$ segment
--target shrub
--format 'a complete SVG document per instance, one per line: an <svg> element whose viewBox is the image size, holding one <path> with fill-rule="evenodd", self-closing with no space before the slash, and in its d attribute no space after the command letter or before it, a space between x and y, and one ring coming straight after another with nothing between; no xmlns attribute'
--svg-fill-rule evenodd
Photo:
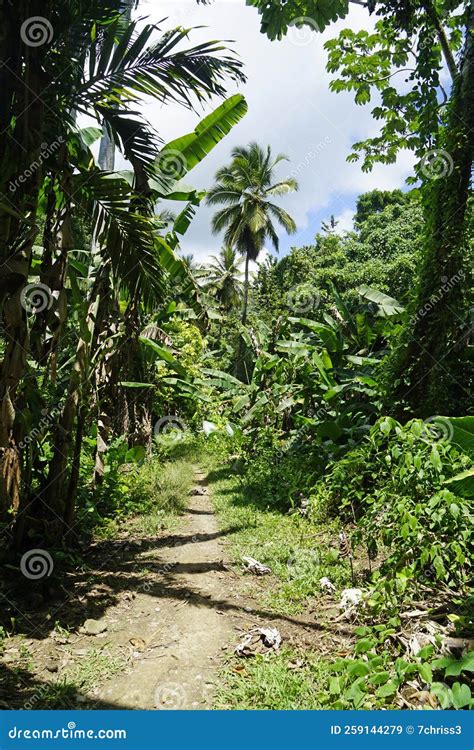
<svg viewBox="0 0 474 750"><path fill-rule="evenodd" d="M445 485L446 480L463 471L470 465L470 460L456 445L441 438L435 429L419 420L414 420L403 426L387 416L377 422L361 445L334 466L325 484L328 495L327 503L332 510L358 521L353 543L364 541L370 554L376 554L378 544L384 545L389 551L381 572L390 577L397 574L399 586L403 586L403 579L420 578L425 581L443 580L448 586L460 586L467 580L473 554L471 529L473 524L472 507L467 499L453 494Z"/></svg>

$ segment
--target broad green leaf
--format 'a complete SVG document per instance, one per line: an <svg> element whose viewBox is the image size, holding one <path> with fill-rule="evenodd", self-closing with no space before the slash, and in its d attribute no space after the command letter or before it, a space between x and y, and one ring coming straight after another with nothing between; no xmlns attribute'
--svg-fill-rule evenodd
<svg viewBox="0 0 474 750"><path fill-rule="evenodd" d="M388 317L400 314L404 311L404 307L395 299L374 288L364 285L363 285L358 288L358 293L364 298L377 304L378 308L378 315L382 317Z"/></svg>
<svg viewBox="0 0 474 750"><path fill-rule="evenodd" d="M363 638L358 641L355 647L354 651L356 654L365 653L374 647L374 640L371 638Z"/></svg>
<svg viewBox="0 0 474 750"><path fill-rule="evenodd" d="M348 674L354 676L361 677L370 674L370 668L366 662L360 661L354 661L348 665L347 670Z"/></svg>
<svg viewBox="0 0 474 750"><path fill-rule="evenodd" d="M268 398L264 393L255 403L247 413L243 416L242 420L242 424L246 424L251 421L255 413L263 406L268 402Z"/></svg>
<svg viewBox="0 0 474 750"><path fill-rule="evenodd" d="M118 384L122 387L129 388L155 388L156 386L155 384L151 383L134 382L130 381L123 381Z"/></svg>
<svg viewBox="0 0 474 750"><path fill-rule="evenodd" d="M460 496L469 498L474 496L474 467L473 467L443 482L444 485L450 485L449 489L454 493Z"/></svg>
<svg viewBox="0 0 474 750"><path fill-rule="evenodd" d="M154 341L145 337L139 337L139 341L148 347L152 349L159 359L165 362L182 377L186 377L187 373L184 367L174 358L172 353L168 348L158 344Z"/></svg>
<svg viewBox="0 0 474 750"><path fill-rule="evenodd" d="M418 664L418 670L421 677L429 686L433 680L432 670L429 664L425 662Z"/></svg>
<svg viewBox="0 0 474 750"><path fill-rule="evenodd" d="M86 127L79 130L79 135L82 139L85 145L89 147L95 142L102 137L103 131L101 128L90 126L91 127Z"/></svg>
<svg viewBox="0 0 474 750"><path fill-rule="evenodd" d="M471 692L468 685L456 682L452 685L451 690L453 698L453 704L456 709L460 709L471 705L472 701L472 697Z"/></svg>
<svg viewBox="0 0 474 750"><path fill-rule="evenodd" d="M170 142L163 147L157 158L155 176L151 183L163 197L169 197L177 191L177 184L182 177L204 159L210 152L231 130L246 114L248 107L243 95L238 94L229 98L199 123L193 132L180 137Z"/></svg>
<svg viewBox="0 0 474 750"><path fill-rule="evenodd" d="M144 460L146 455L146 450L144 446L135 446L129 449L125 455L125 461L128 463L134 462L138 463Z"/></svg>
<svg viewBox="0 0 474 750"><path fill-rule="evenodd" d="M235 391L235 387L242 388L244 387L244 384L239 380L233 376L226 372L218 370L208 368L204 368L202 371L203 374L209 376L218 381L224 386L231 386Z"/></svg>
<svg viewBox="0 0 474 750"><path fill-rule="evenodd" d="M464 671L474 672L474 650L471 650L464 655L460 660L461 664L461 670Z"/></svg>
<svg viewBox="0 0 474 750"><path fill-rule="evenodd" d="M369 682L374 685L383 685L387 683L390 678L390 673L387 671L382 671L373 675L369 677Z"/></svg>
<svg viewBox="0 0 474 750"><path fill-rule="evenodd" d="M452 435L446 437L453 443L459 446L462 450L467 455L472 459L474 459L474 416L466 416L462 417L441 417L441 419L446 421L452 427Z"/></svg>
<svg viewBox="0 0 474 750"><path fill-rule="evenodd" d="M396 693L398 689L398 685L395 681L391 680L386 683L377 689L376 693L375 693L377 697L383 698L388 697Z"/></svg>
<svg viewBox="0 0 474 750"><path fill-rule="evenodd" d="M340 348L337 337L333 329L327 325L309 319L303 318L289 317L290 322L295 322L307 328L318 335L321 339L325 347L330 351L335 352Z"/></svg>

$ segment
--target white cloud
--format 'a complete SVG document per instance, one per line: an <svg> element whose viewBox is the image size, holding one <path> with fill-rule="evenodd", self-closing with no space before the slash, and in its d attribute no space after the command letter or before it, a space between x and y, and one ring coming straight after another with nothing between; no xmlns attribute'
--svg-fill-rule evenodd
<svg viewBox="0 0 474 750"><path fill-rule="evenodd" d="M264 263L269 256L272 255L265 247L261 252L256 262L251 261L249 264L249 272L250 276L255 275L258 271L260 264Z"/></svg>
<svg viewBox="0 0 474 750"><path fill-rule="evenodd" d="M353 209L347 209L340 214L335 216L337 224L335 231L338 234L342 234L345 232L352 231L354 227L353 218L354 220L354 213Z"/></svg>
<svg viewBox="0 0 474 750"><path fill-rule="evenodd" d="M218 0L210 6L196 5L195 0L141 1L140 11L154 21L167 17L161 28L166 29L178 24L189 26L202 25L206 27L190 33L190 46L211 39L234 39L230 45L242 57L248 81L241 89L250 105L248 114L202 163L192 171L186 181L200 188L207 188L212 184L215 171L228 160L232 147L255 140L263 145L270 144L275 153L284 151L291 161L279 174L295 172L300 186L299 192L281 199L282 205L294 216L300 235L310 224L310 216L322 210L347 218L355 195L374 188L391 189L402 186L411 166L411 155L403 155L395 165L376 167L372 173L364 174L358 164L349 164L346 160L353 142L367 137L378 130L370 114L370 107L355 106L352 95L329 92L330 76L325 72L326 54L322 46L326 40L335 36L340 28L349 27L355 30L373 23L364 8L353 7L347 20L333 25L322 34L314 33L303 37L305 44L291 36L279 42L270 42L259 30L259 18L256 10L245 6L245 0ZM200 116L174 105L163 107L153 101L146 104L145 114L166 142L193 129ZM221 240L210 233L210 220L213 209L202 206L183 242L183 250L200 260L219 251ZM287 241L282 233L282 247L299 244L298 234ZM237 92L236 85L228 85L229 95Z"/></svg>

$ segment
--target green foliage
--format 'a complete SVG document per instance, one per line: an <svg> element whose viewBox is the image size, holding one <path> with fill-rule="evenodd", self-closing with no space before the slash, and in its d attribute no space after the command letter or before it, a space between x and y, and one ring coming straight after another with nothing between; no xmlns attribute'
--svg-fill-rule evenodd
<svg viewBox="0 0 474 750"><path fill-rule="evenodd" d="M354 539L376 549L378 544L384 545L388 553L380 571L388 579L396 577L397 591L404 595L412 580L426 582L442 581L447 586L455 588L464 585L469 578L473 555L471 527L473 522L472 509L466 500L443 487L445 481L470 464L470 459L453 444L441 439L433 424L414 420L403 427L393 419L386 417L377 422L360 445L335 465L325 481L325 487L334 512L348 513L359 522Z"/></svg>
<svg viewBox="0 0 474 750"><path fill-rule="evenodd" d="M356 212L354 219L356 226L360 226L364 224L368 218L383 211L387 206L394 205L401 206L407 202L408 195L400 190L384 191L375 189L359 196L356 203Z"/></svg>
<svg viewBox="0 0 474 750"><path fill-rule="evenodd" d="M261 32L267 35L271 40L280 39L294 23L299 21L298 26L307 26L313 31L323 31L330 23L346 16L349 8L349 0L293 0L289 2L285 0L247 0L247 4L257 8L261 18Z"/></svg>
<svg viewBox="0 0 474 750"><path fill-rule="evenodd" d="M218 257L213 256L212 261L206 274L206 287L209 293L216 295L225 314L239 306L242 294L242 282L241 259L232 247L226 246L220 252Z"/></svg>
<svg viewBox="0 0 474 750"><path fill-rule="evenodd" d="M330 662L310 651L301 652L284 649L278 655L260 656L246 661L244 666L238 665L225 673L225 683L218 697L216 708L228 709L253 710L257 708L267 710L358 710L396 709L403 705L398 698L405 692L418 695L413 706L420 709L469 709L474 705L471 692L473 651L463 656L462 679L450 677L448 664L455 663L454 670L459 669L459 660L448 657L440 659L433 658L434 646L427 646L413 657L397 656L395 637L400 622L395 619L389 623L372 628L362 627L357 628L359 635L353 657ZM413 689L414 683L419 685L419 691Z"/></svg>
<svg viewBox="0 0 474 750"><path fill-rule="evenodd" d="M188 442L183 448L182 457L177 457L160 452L155 457L146 457L145 449L140 445L129 449L122 438L111 444L106 456L104 477L97 488L88 487L92 460L91 454L83 456L83 486L79 498L78 514L80 518L82 531L103 537L114 537L117 531L118 524L127 518L137 533L152 534L173 524L173 517L184 509L187 496L193 480L193 467L188 455L191 447ZM91 439L89 448L94 448L95 442Z"/></svg>
<svg viewBox="0 0 474 750"><path fill-rule="evenodd" d="M244 297L241 323L246 324L249 286L249 261L256 261L264 246L265 241L269 241L277 251L279 247L279 238L276 228L277 224L290 234L296 232L296 224L290 215L274 201L275 197L283 196L298 189L298 184L292 177L275 182L275 169L280 162L288 159L282 154L273 157L270 145L265 150L257 142L252 142L246 147L233 148L231 163L217 171L215 176L216 184L209 189L207 196L207 204L222 206L212 218L212 229L215 234L224 231L224 244L233 248L245 257Z"/></svg>
<svg viewBox="0 0 474 750"><path fill-rule="evenodd" d="M346 233L342 236L331 233L317 235L314 246L294 249L278 263L273 262L260 267L255 290L256 302L256 316L264 316L265 320L287 312L286 302L288 293L294 296L296 290L300 289L300 297L307 300L314 299L314 307L330 312L333 304L328 285L331 281L346 301L354 303L359 299L357 290L362 285L371 286L402 301L408 300L415 283L417 264L421 246L420 237L423 225L421 207L415 196L398 202L397 192L386 194L393 197L393 202L377 191L360 196L361 203L370 197L370 206L373 202L385 204L379 211L366 206L356 227L356 232Z"/></svg>
<svg viewBox="0 0 474 750"><path fill-rule="evenodd" d="M285 648L281 653L266 657L259 655L255 658L246 661L244 670L227 670L225 683L218 696L215 708L222 709L253 710L259 709L268 710L310 710L323 708L322 697L322 686L325 686L329 678L328 666L313 653L302 654ZM295 669L294 665L301 665Z"/></svg>
<svg viewBox="0 0 474 750"><path fill-rule="evenodd" d="M337 537L338 522L328 523L323 532L318 533L318 527L308 526L308 520L300 511L301 498L295 496L295 505L293 512L283 514L278 506L272 488L267 484L258 488L254 482L255 474L241 474L241 461L236 463L216 461L214 450L209 475L212 486L213 501L230 545L230 550L235 560L239 565L244 555L254 557L271 568L272 576L267 578L264 593L259 588L256 593L263 598L264 605L273 611L289 614L303 611L305 604L320 588L319 580L324 576L330 576L336 585L347 585L350 575L347 564L329 544L330 540ZM250 575L247 580L247 586L252 589L254 580Z"/></svg>
<svg viewBox="0 0 474 750"><path fill-rule="evenodd" d="M167 155L175 158L179 154L182 160L182 166L177 167L178 176L183 177L184 173L191 170L207 156L210 152L246 114L248 109L246 101L242 95L233 95L200 122L193 132L171 141L162 149L161 154L157 157L158 173L155 178L158 183L164 182L164 188L163 197L173 193L179 192L179 182L177 179L170 187L166 179L166 163Z"/></svg>
<svg viewBox="0 0 474 750"><path fill-rule="evenodd" d="M388 623L371 627L358 627L356 631L358 636L353 657L334 661L329 668L334 674L329 681L329 689L322 701L326 708L339 709L379 709L387 706L398 707L397 696L409 682L419 681L419 708L463 709L472 707L474 703L471 692L474 652L469 652L459 660L451 657L433 658L436 646L430 645L423 648L413 657L397 655L396 634L401 622L393 617ZM462 675L463 680L453 680L452 675Z"/></svg>

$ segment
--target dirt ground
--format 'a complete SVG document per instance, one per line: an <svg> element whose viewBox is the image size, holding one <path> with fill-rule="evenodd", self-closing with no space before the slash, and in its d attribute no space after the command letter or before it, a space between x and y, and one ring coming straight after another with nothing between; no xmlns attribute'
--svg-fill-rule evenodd
<svg viewBox="0 0 474 750"><path fill-rule="evenodd" d="M342 645L340 634L335 638L324 624L329 613L308 608L303 617L284 617L262 610L244 591L242 568L228 559L225 534L221 531L214 513L205 474L197 469L187 510L180 519L178 533L137 539L124 532L123 538L113 542L98 542L87 557L87 569L72 576L63 588L66 594L47 615L35 613L35 622L29 620L29 636L20 643L14 638L8 639L2 660L8 672L0 680L0 706L45 708L51 693L75 675L79 690L64 690L57 695L55 708L158 709L200 709L212 707L221 668L244 634L253 628L261 626L278 628L284 644L331 653ZM271 585L270 577L256 579L257 588ZM66 631L51 625L57 620L70 623ZM30 665L25 666L25 653Z"/></svg>
<svg viewBox="0 0 474 750"><path fill-rule="evenodd" d="M104 685L97 697L102 702L132 709L182 709L205 708L211 701L215 683L215 674L221 658L222 651L232 646L234 631L231 618L226 615L225 607L238 596L232 587L232 575L223 560L225 554L203 474L196 473L196 491L204 493L192 495L187 512L182 518L180 534L175 542L142 555L143 562L154 569L154 581L146 583L148 591L137 595L133 608L125 628L125 638L133 631L133 638L138 642L141 652L130 668ZM112 611L107 617L115 619Z"/></svg>

